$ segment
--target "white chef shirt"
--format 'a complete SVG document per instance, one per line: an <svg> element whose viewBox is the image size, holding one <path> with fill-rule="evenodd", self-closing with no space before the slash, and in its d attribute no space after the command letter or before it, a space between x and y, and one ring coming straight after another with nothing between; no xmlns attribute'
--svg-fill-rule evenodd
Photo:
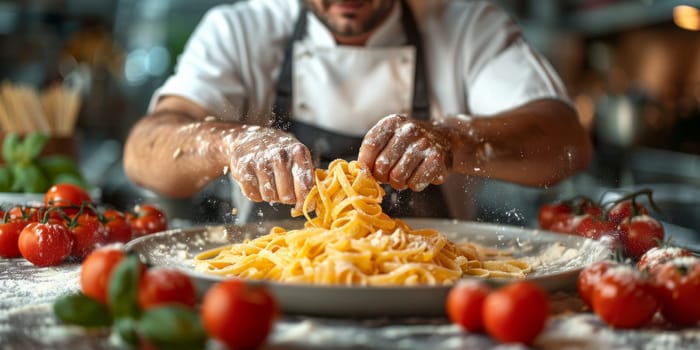
<svg viewBox="0 0 700 350"><path fill-rule="evenodd" d="M428 83L431 94L431 114L434 118L459 114L486 116L510 109L535 99L554 98L568 102L564 86L550 64L526 42L517 26L507 13L495 5L484 1L442 0L433 1L411 0L410 4L423 37ZM191 36L177 64L175 72L155 93L148 108L152 110L160 96L177 95L190 99L221 118L264 125L269 122L271 107L275 97L275 84L284 55L284 48L296 22L300 0L248 0L215 7L208 11ZM367 46L373 47L402 45L405 40L400 21L398 1L392 14L368 40ZM336 45L331 33L314 15L308 12L307 40L320 47ZM323 91L318 91L319 98L323 98Z"/></svg>

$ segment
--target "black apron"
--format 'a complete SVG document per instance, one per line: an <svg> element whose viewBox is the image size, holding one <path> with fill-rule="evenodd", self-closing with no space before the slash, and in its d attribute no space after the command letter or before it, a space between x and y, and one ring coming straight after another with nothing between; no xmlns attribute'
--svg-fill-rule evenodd
<svg viewBox="0 0 700 350"><path fill-rule="evenodd" d="M348 136L316 127L292 118L293 89L292 78L293 48L294 42L305 38L307 23L307 11L302 2L294 31L285 48L284 58L276 85L276 99L273 105L273 127L291 132L301 142L309 147L313 157L320 160L321 164L326 164L335 159L356 159L363 137ZM387 193L382 202L383 211L393 217L448 217L449 215L440 187L431 185L421 192L414 192L409 189L398 191L393 189L388 185L383 186ZM416 64L414 76L414 88L411 117L427 121L430 117L429 98L421 37L411 10L404 0L400 0L402 15L401 21L408 43L416 48Z"/></svg>

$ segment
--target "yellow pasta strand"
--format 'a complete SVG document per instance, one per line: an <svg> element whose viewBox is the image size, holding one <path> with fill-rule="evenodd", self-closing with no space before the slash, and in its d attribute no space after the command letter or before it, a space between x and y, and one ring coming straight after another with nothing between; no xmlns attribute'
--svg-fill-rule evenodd
<svg viewBox="0 0 700 350"><path fill-rule="evenodd" d="M330 164L328 170L316 169L314 187L305 201L302 210L306 220L302 229L288 230L281 227L273 227L268 234L236 244L221 247L198 254L194 260L196 270L208 273L246 278L298 283L333 285L446 285L468 275L489 278L521 278L532 270L527 262L513 258L507 253L469 243L456 244L434 229L413 229L400 219L392 219L383 212L381 206L384 190L368 171L357 162L338 159ZM315 216L307 209L315 205Z"/></svg>

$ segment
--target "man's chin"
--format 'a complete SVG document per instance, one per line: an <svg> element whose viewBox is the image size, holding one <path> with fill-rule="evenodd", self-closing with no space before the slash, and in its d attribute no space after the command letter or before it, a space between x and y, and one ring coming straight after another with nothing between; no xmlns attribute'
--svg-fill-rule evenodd
<svg viewBox="0 0 700 350"><path fill-rule="evenodd" d="M347 18L344 18L340 20L333 23L329 27L334 34L345 36L353 36L365 34L365 32L362 25L355 20Z"/></svg>

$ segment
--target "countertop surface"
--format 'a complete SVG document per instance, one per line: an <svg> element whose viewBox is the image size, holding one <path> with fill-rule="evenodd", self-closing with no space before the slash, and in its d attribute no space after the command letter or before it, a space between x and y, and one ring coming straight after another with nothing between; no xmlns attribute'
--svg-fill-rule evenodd
<svg viewBox="0 0 700 350"><path fill-rule="evenodd" d="M79 265L67 263L56 267L36 267L22 259L0 259L0 348L4 350L15 349L27 350L36 349L111 349L123 347L121 343L106 330L86 330L82 328L63 324L52 313L52 303L58 296L79 291ZM444 318L363 319L323 318L295 315L284 315L278 320L263 349L516 349L527 348L521 345L500 344L481 334L467 334ZM595 315L586 312L580 299L567 293L555 293L550 296L552 315L544 331L533 344L534 349L700 349L700 328L677 329L665 324L658 316L645 328L638 330L614 330L601 323ZM208 343L208 349L221 349L220 345L212 341Z"/></svg>

